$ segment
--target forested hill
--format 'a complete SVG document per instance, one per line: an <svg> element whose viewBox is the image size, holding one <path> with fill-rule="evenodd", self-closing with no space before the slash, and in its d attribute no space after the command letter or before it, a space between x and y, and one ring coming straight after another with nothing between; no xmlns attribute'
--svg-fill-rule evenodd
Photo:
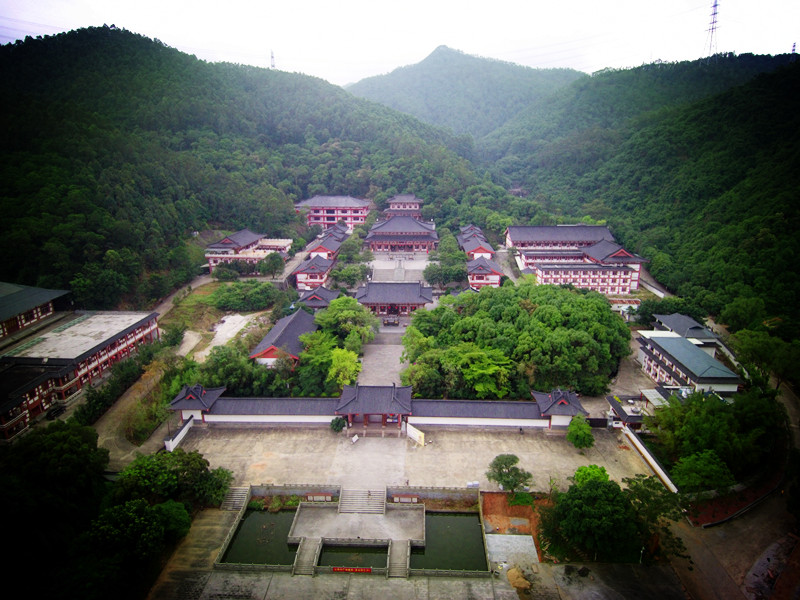
<svg viewBox="0 0 800 600"><path fill-rule="evenodd" d="M541 119L539 127L513 130L510 153L494 164L497 177L525 185L529 200L548 211L607 220L613 232L625 245L651 259L650 271L673 291L697 303L734 328L761 328L766 321L780 328L785 338L797 336L800 274L795 256L800 255L800 202L800 115L796 109L800 84L800 63L788 57L742 57L723 57L716 66L703 62L613 73L593 78L590 85L580 82L561 105L541 110L559 119ZM747 81L715 95L704 95L722 82L747 77ZM662 91L683 86L683 91L656 94L663 101L645 100L656 79ZM696 101L680 101L693 95L706 96ZM709 70L722 70L720 75L707 74ZM633 86L638 79L649 83Z"/></svg>
<svg viewBox="0 0 800 600"><path fill-rule="evenodd" d="M452 152L470 153L465 141L398 112L358 98L317 78L237 65L206 63L153 40L113 27L101 27L19 42L0 47L0 70L5 88L0 100L0 231L14 258L0 264L0 280L56 288L72 288L79 303L94 308L115 306L123 297L128 304L144 305L193 273L201 259L192 256L184 242L192 232L210 225L232 229L247 227L272 235L288 236L300 226L291 202L316 194L348 194L365 198L411 191L423 197L453 197L475 180L470 165Z"/></svg>
<svg viewBox="0 0 800 600"><path fill-rule="evenodd" d="M627 126L637 127L636 118L667 108L685 106L746 83L761 73L771 72L795 59L791 55L771 56L722 54L711 58L675 63L657 63L626 70L606 70L576 81L553 94L529 104L514 117L476 143L483 160L492 164L499 160L507 175L526 181L528 173L518 166L526 162L530 170L549 166L548 159L566 146L593 147L600 145L600 159L605 145Z"/></svg>
<svg viewBox="0 0 800 600"><path fill-rule="evenodd" d="M367 78L347 87L350 92L420 118L424 121L449 128L458 134L467 133L476 138L482 137L502 125L528 105L551 95L560 88L576 80L589 77L572 69L535 69L493 59L471 56L441 45L430 55L418 64L399 68L386 75Z"/></svg>
<svg viewBox="0 0 800 600"><path fill-rule="evenodd" d="M796 109L800 87L800 62L795 62L772 73L760 75L747 84L679 110L668 111L644 120L619 146L611 158L579 177L569 177L565 192L585 202L579 211L607 216L620 238L650 258L652 273L673 290L696 301L734 328L759 328L767 319L793 331L785 336L797 336L800 289L800 272L796 257L800 255L800 201L800 112Z"/></svg>

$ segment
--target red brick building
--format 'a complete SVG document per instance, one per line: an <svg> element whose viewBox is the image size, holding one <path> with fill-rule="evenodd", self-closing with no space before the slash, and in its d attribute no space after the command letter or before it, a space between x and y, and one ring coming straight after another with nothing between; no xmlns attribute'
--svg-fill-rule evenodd
<svg viewBox="0 0 800 600"><path fill-rule="evenodd" d="M417 197L413 194L403 194L394 196L387 201L388 207L384 212L387 218L398 216L407 216L418 220L422 220L422 208L423 200Z"/></svg>
<svg viewBox="0 0 800 600"><path fill-rule="evenodd" d="M436 249L439 240L433 223L425 223L407 216L397 216L376 223L370 230L365 239L365 243L372 252L398 252L402 253L429 252Z"/></svg>
<svg viewBox="0 0 800 600"><path fill-rule="evenodd" d="M346 196L317 196L294 204L296 212L305 214L308 227L317 225L325 229L330 228L340 221L345 223L350 232L356 227L365 224L372 204L368 201Z"/></svg>
<svg viewBox="0 0 800 600"><path fill-rule="evenodd" d="M92 383L115 363L130 356L139 346L159 339L157 313L135 312L80 312L66 314L46 328L2 350L0 357L0 440L10 440L27 429L33 420L58 403L67 403L75 398L86 385Z"/></svg>
<svg viewBox="0 0 800 600"><path fill-rule="evenodd" d="M531 227L513 226L506 229L506 241L509 249L517 249L516 260L521 272L535 276L539 284L570 285L580 288L593 290L607 295L628 294L638 290L641 265L647 260L626 250L615 242L607 227L595 225L560 225Z"/></svg>

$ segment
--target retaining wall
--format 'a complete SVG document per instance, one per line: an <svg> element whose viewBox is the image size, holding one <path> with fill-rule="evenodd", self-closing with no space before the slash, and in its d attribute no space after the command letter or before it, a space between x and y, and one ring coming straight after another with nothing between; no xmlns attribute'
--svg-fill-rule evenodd
<svg viewBox="0 0 800 600"><path fill-rule="evenodd" d="M637 450L648 465L667 488L673 493L677 493L678 489L672 481L664 468L660 464L657 459L653 456L636 434L626 426L622 426L622 431L628 439Z"/></svg>
<svg viewBox="0 0 800 600"><path fill-rule="evenodd" d="M190 417L183 422L178 430L173 437L164 439L165 448L168 452L172 452L176 448L177 448L188 432L194 425L195 421L193 417Z"/></svg>

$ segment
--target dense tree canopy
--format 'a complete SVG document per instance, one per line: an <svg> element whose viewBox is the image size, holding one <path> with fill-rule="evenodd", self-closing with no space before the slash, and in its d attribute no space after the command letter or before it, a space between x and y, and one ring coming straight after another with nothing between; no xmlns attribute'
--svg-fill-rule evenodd
<svg viewBox="0 0 800 600"><path fill-rule="evenodd" d="M508 284L500 288L485 288L475 294L463 294L430 311L417 310L403 339L404 355L412 365L402 374L404 382L413 386L417 395L428 397L489 398L530 397L530 389L547 390L557 386L568 387L589 394L602 394L616 370L619 360L628 354L630 333L602 295L563 288L522 283L516 286Z"/></svg>
<svg viewBox="0 0 800 600"><path fill-rule="evenodd" d="M762 469L769 456L781 454L786 437L786 411L776 399L774 390L753 386L735 395L733 403L729 403L712 394L695 393L682 400L673 395L666 406L659 410L653 418L645 417L648 425L655 435L655 449L665 464L677 467L681 482L693 489L700 484L718 484L725 488L729 483L726 472L740 479ZM690 471L721 474L713 479L699 480L689 477Z"/></svg>
<svg viewBox="0 0 800 600"><path fill-rule="evenodd" d="M410 191L429 198L455 196L475 179L469 165L453 153L464 141L410 117L354 97L343 90L312 77L236 65L207 63L130 32L103 26L0 47L0 68L8 91L1 100L0 202L3 237L25 260L7 261L0 269L0 280L74 290L77 301L83 306L105 308L116 305L124 296L139 304L160 297L173 286L193 276L202 260L201 247L184 244L192 232L217 223L232 229L247 227L272 236L295 237L301 226L291 202L317 194L346 194L362 197Z"/></svg>

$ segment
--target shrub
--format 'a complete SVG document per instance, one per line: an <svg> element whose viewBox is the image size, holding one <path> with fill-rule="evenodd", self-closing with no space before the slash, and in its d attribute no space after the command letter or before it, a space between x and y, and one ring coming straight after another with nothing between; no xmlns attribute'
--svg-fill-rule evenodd
<svg viewBox="0 0 800 600"><path fill-rule="evenodd" d="M533 495L527 492L515 492L508 497L508 502L509 506L531 506L534 504L535 498Z"/></svg>
<svg viewBox="0 0 800 600"><path fill-rule="evenodd" d="M258 498L254 498L256 499L251 499L248 503L247 508L248 510L259 511L263 511L265 508L265 504L264 499Z"/></svg>
<svg viewBox="0 0 800 600"><path fill-rule="evenodd" d="M331 421L330 426L331 430L336 433L340 433L346 426L347 422L343 417L337 416Z"/></svg>

